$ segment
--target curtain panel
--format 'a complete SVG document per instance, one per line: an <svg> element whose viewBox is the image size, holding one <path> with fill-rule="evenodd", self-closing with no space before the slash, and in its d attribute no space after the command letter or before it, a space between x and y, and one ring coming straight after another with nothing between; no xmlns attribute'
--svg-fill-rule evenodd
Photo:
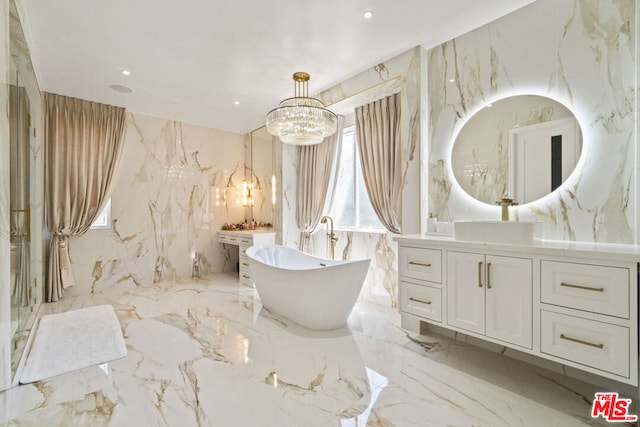
<svg viewBox="0 0 640 427"><path fill-rule="evenodd" d="M123 147L127 112L122 108L54 94L44 93L45 182L47 226L52 236L49 250L48 271L45 289L46 302L58 301L66 288L74 285L69 254L69 237L83 235L101 212L109 198L116 178Z"/></svg>
<svg viewBox="0 0 640 427"><path fill-rule="evenodd" d="M359 107L355 109L356 123L356 130L363 174L366 188L374 210L382 223L390 232L401 234L401 193L402 187L400 126L401 98L400 92L387 97Z"/></svg>
<svg viewBox="0 0 640 427"><path fill-rule="evenodd" d="M323 214L331 203L336 183L337 169L344 125L344 116L338 116L337 130L334 134L326 138L319 144L297 147L297 179L296 198L297 202L296 209L296 218L297 224L301 231L299 249L303 250L308 243L310 237L316 230Z"/></svg>

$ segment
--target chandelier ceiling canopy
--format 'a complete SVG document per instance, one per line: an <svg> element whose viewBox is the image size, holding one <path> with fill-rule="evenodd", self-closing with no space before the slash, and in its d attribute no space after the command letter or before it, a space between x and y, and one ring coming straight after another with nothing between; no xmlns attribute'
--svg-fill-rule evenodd
<svg viewBox="0 0 640 427"><path fill-rule="evenodd" d="M269 133L278 137L284 143L296 145L310 145L322 142L324 138L335 133L337 126L337 118L334 113L326 109L320 100L308 96L308 82L310 75L305 72L297 72L293 74L294 86L294 97L283 100L278 107L270 111L266 117L266 128Z"/></svg>

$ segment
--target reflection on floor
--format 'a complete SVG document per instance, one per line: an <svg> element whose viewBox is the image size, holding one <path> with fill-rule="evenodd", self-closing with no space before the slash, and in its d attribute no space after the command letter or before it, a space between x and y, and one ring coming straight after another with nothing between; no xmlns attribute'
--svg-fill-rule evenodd
<svg viewBox="0 0 640 427"><path fill-rule="evenodd" d="M478 348L442 338L432 349L410 340L399 327L397 311L358 303L347 328L326 332L312 332L262 309L253 290L238 284L236 277L221 274L210 281L185 284L158 284L73 298L45 307L51 313L100 304L112 304L118 314L129 351L128 357L105 365L88 368L34 384L16 387L0 394L0 423L19 426L272 426L440 426L445 425L486 426L574 426L594 424L590 416L592 400L597 387Z"/></svg>

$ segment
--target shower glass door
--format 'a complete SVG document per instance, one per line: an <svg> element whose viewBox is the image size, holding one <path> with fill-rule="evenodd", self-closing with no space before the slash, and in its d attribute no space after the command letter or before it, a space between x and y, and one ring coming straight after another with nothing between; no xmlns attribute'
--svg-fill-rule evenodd
<svg viewBox="0 0 640 427"><path fill-rule="evenodd" d="M13 337L12 344L12 367L14 371L21 355L20 350L24 345L27 338L28 323L32 321L32 311L35 300L31 287L31 218L30 195L30 104L27 92L20 80L20 75L13 60L10 68L12 73L9 90L10 144L10 211L11 215L10 228L10 265L11 307L11 325Z"/></svg>
<svg viewBox="0 0 640 427"><path fill-rule="evenodd" d="M42 286L45 237L44 232L44 170L41 129L42 123L41 94L31 61L28 47L14 0L9 0L10 22L10 57L6 88L8 105L9 133L9 159L2 159L2 166L8 169L10 177L9 188L10 215L8 219L10 235L10 279L0 291L2 299L7 295L10 301L11 377L13 383L17 382L15 376L29 337L33 329L43 296Z"/></svg>

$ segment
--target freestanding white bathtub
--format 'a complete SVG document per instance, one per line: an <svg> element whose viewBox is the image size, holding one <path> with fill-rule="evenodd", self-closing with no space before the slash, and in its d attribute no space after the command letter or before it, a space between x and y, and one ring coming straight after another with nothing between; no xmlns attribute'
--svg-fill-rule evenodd
<svg viewBox="0 0 640 427"><path fill-rule="evenodd" d="M247 251L252 276L258 293L264 307L309 329L324 330L339 328L346 323L361 290L370 263L369 259L354 261L329 260L312 256L288 247L273 245L267 246L252 246Z"/></svg>

